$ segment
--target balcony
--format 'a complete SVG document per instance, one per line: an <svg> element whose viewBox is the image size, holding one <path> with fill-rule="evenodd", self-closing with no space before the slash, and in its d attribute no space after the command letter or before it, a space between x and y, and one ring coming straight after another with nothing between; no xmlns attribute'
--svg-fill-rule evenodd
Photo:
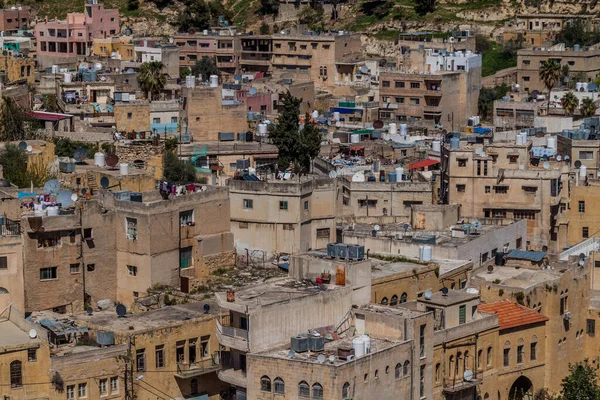
<svg viewBox="0 0 600 400"><path fill-rule="evenodd" d="M210 358L196 362L191 363L181 362L177 362L177 373L175 374L175 378L186 379L217 371L222 368L218 352L215 352Z"/></svg>
<svg viewBox="0 0 600 400"><path fill-rule="evenodd" d="M380 108L382 110L392 110L400 108L398 103L383 103L382 101Z"/></svg>
<svg viewBox="0 0 600 400"><path fill-rule="evenodd" d="M224 346L233 348L242 351L248 351L249 347L249 343L248 340L249 334L248 330L232 327L229 316L225 316L221 320L217 319L217 338L220 344Z"/></svg>
<svg viewBox="0 0 600 400"><path fill-rule="evenodd" d="M442 112L442 107L438 106L424 106L423 108L423 112L429 114L441 114Z"/></svg>
<svg viewBox="0 0 600 400"><path fill-rule="evenodd" d="M441 90L424 89L424 94L425 96L436 97L441 97L442 95L442 94Z"/></svg>
<svg viewBox="0 0 600 400"><path fill-rule="evenodd" d="M20 236L21 233L20 222L17 221L13 221L9 219L5 219L4 223L1 228L1 236Z"/></svg>

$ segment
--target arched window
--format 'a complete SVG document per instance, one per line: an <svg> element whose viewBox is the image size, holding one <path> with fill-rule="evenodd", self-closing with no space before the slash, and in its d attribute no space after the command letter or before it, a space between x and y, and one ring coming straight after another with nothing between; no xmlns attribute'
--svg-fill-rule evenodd
<svg viewBox="0 0 600 400"><path fill-rule="evenodd" d="M401 363L397 363L395 367L395 379L399 379L402 375L402 365Z"/></svg>
<svg viewBox="0 0 600 400"><path fill-rule="evenodd" d="M452 355L450 355L449 359L449 361L448 366L449 364L448 373L448 377L451 378L452 378L453 373L454 369L454 356Z"/></svg>
<svg viewBox="0 0 600 400"><path fill-rule="evenodd" d="M0 294L9 294L9 291L3 287L0 287Z"/></svg>
<svg viewBox="0 0 600 400"><path fill-rule="evenodd" d="M277 394L285 394L285 383L281 378L277 377L274 381L274 392Z"/></svg>
<svg viewBox="0 0 600 400"><path fill-rule="evenodd" d="M492 352L493 350L491 346L487 348L486 362L487 366L491 366L492 362Z"/></svg>
<svg viewBox="0 0 600 400"><path fill-rule="evenodd" d="M464 356L464 370L462 371L465 371L469 369L469 360L470 354L469 356L469 351L465 351Z"/></svg>
<svg viewBox="0 0 600 400"><path fill-rule="evenodd" d="M22 364L20 361L16 360L10 363L10 376L11 388L15 388L22 387Z"/></svg>
<svg viewBox="0 0 600 400"><path fill-rule="evenodd" d="M312 399L323 399L323 388L319 383L315 383L312 387Z"/></svg>
<svg viewBox="0 0 600 400"><path fill-rule="evenodd" d="M389 374L389 368L390 370L389 366L386 366L385 371L386 374Z"/></svg>
<svg viewBox="0 0 600 400"><path fill-rule="evenodd" d="M304 398L310 398L310 387L307 382L303 381L299 383L299 397Z"/></svg>
<svg viewBox="0 0 600 400"><path fill-rule="evenodd" d="M388 299L389 298L385 297L381 300L381 304L383 305L387 305L388 303Z"/></svg>
<svg viewBox="0 0 600 400"><path fill-rule="evenodd" d="M262 376L261 379L261 391L266 392L271 392L271 381L269 377L267 376Z"/></svg>
<svg viewBox="0 0 600 400"><path fill-rule="evenodd" d="M408 376L409 372L410 362L407 360L406 360L403 365L403 374L404 376Z"/></svg>
<svg viewBox="0 0 600 400"><path fill-rule="evenodd" d="M479 351L478 349L477 362L477 369L481 369L483 368L482 359L483 351L481 348Z"/></svg>
<svg viewBox="0 0 600 400"><path fill-rule="evenodd" d="M455 372L458 378L462 376L461 366L462 368L462 362L464 361L463 357L462 352L458 352L456 356L456 365Z"/></svg>
<svg viewBox="0 0 600 400"><path fill-rule="evenodd" d="M342 398L344 398L345 399L350 397L350 385L347 381L346 383L344 383L342 390Z"/></svg>
<svg viewBox="0 0 600 400"><path fill-rule="evenodd" d="M197 378L196 380L195 378L191 380L190 385L190 390L191 394L197 394L198 392L198 385Z"/></svg>
<svg viewBox="0 0 600 400"><path fill-rule="evenodd" d="M400 297L400 303L405 303L407 300L407 293L402 293L402 295Z"/></svg>
<svg viewBox="0 0 600 400"><path fill-rule="evenodd" d="M440 374L441 370L441 364L439 363L437 363L435 367L435 382L440 382L440 378L441 378Z"/></svg>
<svg viewBox="0 0 600 400"><path fill-rule="evenodd" d="M398 297L397 295L393 295L391 298L390 305L393 306L397 304L398 302Z"/></svg>
<svg viewBox="0 0 600 400"><path fill-rule="evenodd" d="M488 400L490 397L488 393L485 393L483 398L484 400Z"/></svg>

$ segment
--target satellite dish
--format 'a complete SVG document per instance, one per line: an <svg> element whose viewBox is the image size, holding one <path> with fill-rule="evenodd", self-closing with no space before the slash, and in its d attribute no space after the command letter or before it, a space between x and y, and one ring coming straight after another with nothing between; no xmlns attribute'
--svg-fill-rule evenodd
<svg viewBox="0 0 600 400"><path fill-rule="evenodd" d="M582 164L580 160L576 160L574 164L575 168L580 168Z"/></svg>
<svg viewBox="0 0 600 400"><path fill-rule="evenodd" d="M330 355L328 358L331 363L333 363L335 361L335 357L334 355Z"/></svg>
<svg viewBox="0 0 600 400"><path fill-rule="evenodd" d="M91 307L87 307L86 311L88 315L92 315L93 313L93 309Z"/></svg>
<svg viewBox="0 0 600 400"><path fill-rule="evenodd" d="M560 162L561 160L562 162L562 156L558 155L556 156L556 160Z"/></svg>
<svg viewBox="0 0 600 400"><path fill-rule="evenodd" d="M428 290L424 292L424 297L426 300L430 300L432 296L432 291L430 290Z"/></svg>
<svg viewBox="0 0 600 400"><path fill-rule="evenodd" d="M337 177L337 172L333 170L331 172L330 170L329 176L332 180L333 179Z"/></svg>
<svg viewBox="0 0 600 400"><path fill-rule="evenodd" d="M323 364L324 363L326 359L324 355L322 354L320 354L317 358L317 360L319 364Z"/></svg>
<svg viewBox="0 0 600 400"><path fill-rule="evenodd" d="M585 259L586 255L584 253L580 253L579 256L579 257L581 260Z"/></svg>
<svg viewBox="0 0 600 400"><path fill-rule="evenodd" d="M544 161L543 165L542 165L545 170L546 168L546 170L550 168L550 163L548 161Z"/></svg>
<svg viewBox="0 0 600 400"><path fill-rule="evenodd" d="M361 73L366 74L367 74L369 70L367 66L365 65L363 66L361 66L359 70L360 70Z"/></svg>
<svg viewBox="0 0 600 400"><path fill-rule="evenodd" d="M469 370L465 370L463 376L464 381L471 382L473 378L473 372Z"/></svg>
<svg viewBox="0 0 600 400"><path fill-rule="evenodd" d="M404 229L407 230L410 228L410 224L406 223L404 223L403 226Z"/></svg>
<svg viewBox="0 0 600 400"><path fill-rule="evenodd" d="M207 314L209 313L210 309L210 305L208 304L204 304L203 309L204 309L204 313Z"/></svg>
<svg viewBox="0 0 600 400"><path fill-rule="evenodd" d="M50 180L45 183L44 186L44 191L49 194L54 195L58 195L60 190L60 185L59 181L54 179L55 180Z"/></svg>
<svg viewBox="0 0 600 400"><path fill-rule="evenodd" d="M100 183L101 187L105 189L108 188L109 184L109 180L108 177L102 177L100 181Z"/></svg>
<svg viewBox="0 0 600 400"><path fill-rule="evenodd" d="M33 339L37 338L37 331L34 329L30 329L28 334L31 339Z"/></svg>
<svg viewBox="0 0 600 400"><path fill-rule="evenodd" d="M494 269L494 266L492 265L488 265L487 269L488 271L488 273L492 273Z"/></svg>
<svg viewBox="0 0 600 400"><path fill-rule="evenodd" d="M61 190L57 196L57 203L60 203L62 207L68 207L73 204L72 196L73 196L72 192L65 190L62 191Z"/></svg>
<svg viewBox="0 0 600 400"><path fill-rule="evenodd" d="M108 167L112 167L116 166L119 161L119 159L117 155L115 154L108 154L105 159L105 163Z"/></svg>
<svg viewBox="0 0 600 400"><path fill-rule="evenodd" d="M251 87L248 92L251 96L252 94L252 96L257 94L257 89L255 87Z"/></svg>
<svg viewBox="0 0 600 400"><path fill-rule="evenodd" d="M71 196L71 201L73 202L77 201L78 197L78 195L74 193Z"/></svg>
<svg viewBox="0 0 600 400"><path fill-rule="evenodd" d="M127 311L125 306L122 304L118 304L116 308L116 312L119 317L123 317L125 316Z"/></svg>
<svg viewBox="0 0 600 400"><path fill-rule="evenodd" d="M33 148L31 145L28 145L26 149L27 152L32 152Z"/></svg>
<svg viewBox="0 0 600 400"><path fill-rule="evenodd" d="M373 230L378 231L380 231L381 228L380 225L376 224L375 226L374 224Z"/></svg>
<svg viewBox="0 0 600 400"><path fill-rule="evenodd" d="M74 158L76 162L82 162L86 159L88 158L88 151L86 148L80 147L81 148L77 148L74 152L73 158Z"/></svg>
<svg viewBox="0 0 600 400"><path fill-rule="evenodd" d="M482 225L480 221L476 220L471 223L471 228L477 230L481 229L482 227Z"/></svg>
<svg viewBox="0 0 600 400"><path fill-rule="evenodd" d="M385 66L387 64L387 60L385 58L381 58L379 61L379 65L381 66Z"/></svg>
<svg viewBox="0 0 600 400"><path fill-rule="evenodd" d="M382 120L376 120L373 124L374 129L379 129L383 128L384 124Z"/></svg>
<svg viewBox="0 0 600 400"><path fill-rule="evenodd" d="M87 191L86 187L85 189L84 187L81 191L81 193L84 197L86 195Z"/></svg>
<svg viewBox="0 0 600 400"><path fill-rule="evenodd" d="M289 350L288 355L289 358L293 358L295 356L295 352L293 350Z"/></svg>
<svg viewBox="0 0 600 400"><path fill-rule="evenodd" d="M19 141L18 147L20 150L25 151L27 148L27 143L25 141L21 141L20 143Z"/></svg>
<svg viewBox="0 0 600 400"><path fill-rule="evenodd" d="M443 296L447 296L449 292L448 288L447 287L443 287L441 290L441 292Z"/></svg>
<svg viewBox="0 0 600 400"><path fill-rule="evenodd" d="M569 161L570 159L571 158L567 155L564 156L564 161Z"/></svg>

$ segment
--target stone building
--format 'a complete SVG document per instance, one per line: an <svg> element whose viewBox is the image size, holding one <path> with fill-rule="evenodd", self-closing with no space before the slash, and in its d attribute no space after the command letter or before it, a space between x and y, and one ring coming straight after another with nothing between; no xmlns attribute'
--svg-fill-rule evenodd
<svg viewBox="0 0 600 400"><path fill-rule="evenodd" d="M31 11L29 7L23 7L20 6L16 7L12 7L9 9L4 9L0 10L0 31L8 33L13 32L17 32L20 30L25 30L29 29L31 22Z"/></svg>
<svg viewBox="0 0 600 400"><path fill-rule="evenodd" d="M523 41L523 45L527 48L538 47L551 47L557 35L563 28L566 24L570 24L578 20L584 22L588 29L592 28L593 20L596 16L588 14L562 14L536 13L534 14L523 14L517 15L515 19L505 23L505 28L502 34L502 39L504 43L510 40L517 40L522 37Z"/></svg>
<svg viewBox="0 0 600 400"><path fill-rule="evenodd" d="M273 180L269 182L257 182L233 179L228 181L231 210L231 230L235 238L238 252L252 255L256 252L269 258L276 253L294 254L312 249L322 249L330 242L335 241L335 221L341 201L340 193L341 189L335 179L325 178L317 179L302 177L300 183L293 179L287 181Z"/></svg>
<svg viewBox="0 0 600 400"><path fill-rule="evenodd" d="M229 28L203 33L178 33L174 35L173 42L179 49L179 62L181 67L186 67L191 68L205 56L213 60L220 71L231 75L235 73L238 58L240 41L235 38L235 28ZM208 76L203 78L208 81Z"/></svg>
<svg viewBox="0 0 600 400"><path fill-rule="evenodd" d="M166 134L170 137L179 133L180 119L180 103L176 100L153 101L141 100L136 101L118 102L114 105L114 113L116 129L122 132L134 131L137 132L148 132L155 133L162 136Z"/></svg>
<svg viewBox="0 0 600 400"><path fill-rule="evenodd" d="M23 253L22 249L20 225L19 221L8 219L5 214L3 224L1 229L2 233L0 237L0 311L10 305L21 312L24 312L25 308L23 272Z"/></svg>
<svg viewBox="0 0 600 400"><path fill-rule="evenodd" d="M0 70L4 76L0 77L2 81L3 85L24 84L22 83L35 84L35 61L32 57L22 56L17 57L13 54L0 55Z"/></svg>

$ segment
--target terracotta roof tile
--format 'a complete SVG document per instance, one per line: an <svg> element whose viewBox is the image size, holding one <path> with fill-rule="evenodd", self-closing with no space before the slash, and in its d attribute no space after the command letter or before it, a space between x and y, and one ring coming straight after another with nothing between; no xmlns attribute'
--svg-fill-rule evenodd
<svg viewBox="0 0 600 400"><path fill-rule="evenodd" d="M504 301L488 304L481 304L477 309L486 312L498 314L499 326L501 330L548 321L549 318L531 309L510 301Z"/></svg>

